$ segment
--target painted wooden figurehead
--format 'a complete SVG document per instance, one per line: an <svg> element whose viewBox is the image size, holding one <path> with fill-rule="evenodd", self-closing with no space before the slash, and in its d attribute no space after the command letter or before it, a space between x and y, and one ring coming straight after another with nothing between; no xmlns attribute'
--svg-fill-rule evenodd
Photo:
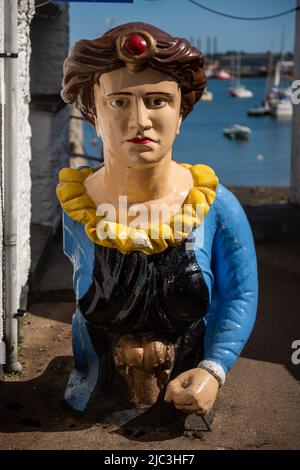
<svg viewBox="0 0 300 470"><path fill-rule="evenodd" d="M228 292L236 291L235 277L241 274L235 259L232 266L231 286L223 277L221 263L231 261L225 254L232 244L220 241L223 235L231 241L231 235L218 231L223 217L234 218L242 209L220 208L228 196L220 191L219 202L215 204L218 180L213 170L204 164L192 165L174 162L172 148L181 125L201 96L206 84L203 55L185 39L175 38L151 25L143 23L127 23L111 30L95 40L82 40L75 44L65 62L62 97L68 103L74 104L97 131L103 142L104 164L98 167L79 170L64 169L61 173L57 193L65 213L65 250L74 265L78 308L74 318L74 344L80 343L77 349L88 357L89 371L94 370L92 356L99 362L99 371L116 370L123 379L132 401L138 406L154 404L160 395L183 411L207 413L212 407L230 365L222 363L222 354L216 345L226 332L215 316L210 325L206 319L219 302L224 304L217 313L226 323L229 310L224 310ZM70 380L67 398L76 409L84 409L98 380L91 378L92 371L79 381L73 378L81 372L79 365ZM248 254L253 251L250 231L245 242L242 235L236 239L251 246L240 263L250 265L255 278L255 268L248 260ZM236 340L237 352L249 334L248 322L244 338L237 337L241 331L226 335L231 345ZM74 398L77 392L85 404L78 405ZM85 379L90 392L81 392ZM248 231L247 220L238 223ZM235 226L232 219L226 227Z"/></svg>

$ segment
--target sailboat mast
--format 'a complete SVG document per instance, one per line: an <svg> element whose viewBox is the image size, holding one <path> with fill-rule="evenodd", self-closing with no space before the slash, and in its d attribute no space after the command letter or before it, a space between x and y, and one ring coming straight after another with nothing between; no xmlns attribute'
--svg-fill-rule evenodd
<svg viewBox="0 0 300 470"><path fill-rule="evenodd" d="M272 83L272 79L273 63L273 55L271 50L269 53L268 59L267 74L267 75L265 87L265 96L270 92Z"/></svg>
<svg viewBox="0 0 300 470"><path fill-rule="evenodd" d="M236 71L235 76L236 74L236 81L235 79L236 85L234 86L239 87L240 85L240 76L241 60L240 53L237 53L236 60Z"/></svg>

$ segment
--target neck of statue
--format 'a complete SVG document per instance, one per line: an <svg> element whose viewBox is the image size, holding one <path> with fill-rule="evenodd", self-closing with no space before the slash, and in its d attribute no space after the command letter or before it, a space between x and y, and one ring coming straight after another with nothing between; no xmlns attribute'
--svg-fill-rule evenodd
<svg viewBox="0 0 300 470"><path fill-rule="evenodd" d="M129 204L148 202L162 198L172 192L172 176L174 169L174 165L178 166L172 159L172 153L170 149L169 154L164 157L161 161L154 164L145 163L145 165L138 168L133 168L107 152L104 152L104 182L106 193L112 201L121 196L127 196Z"/></svg>

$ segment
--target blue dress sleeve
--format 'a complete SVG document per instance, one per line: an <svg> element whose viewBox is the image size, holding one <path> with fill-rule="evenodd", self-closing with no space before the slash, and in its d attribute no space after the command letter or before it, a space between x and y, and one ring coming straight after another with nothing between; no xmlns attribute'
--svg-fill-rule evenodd
<svg viewBox="0 0 300 470"><path fill-rule="evenodd" d="M257 305L258 289L256 256L252 232L246 216L240 204L230 191L220 185L216 199L211 208L210 220L213 220L214 234L211 238L211 267L213 278L210 309L206 319L205 352L204 361L212 361L223 368L226 374L236 361L251 333L255 321ZM208 238L212 232L208 230Z"/></svg>

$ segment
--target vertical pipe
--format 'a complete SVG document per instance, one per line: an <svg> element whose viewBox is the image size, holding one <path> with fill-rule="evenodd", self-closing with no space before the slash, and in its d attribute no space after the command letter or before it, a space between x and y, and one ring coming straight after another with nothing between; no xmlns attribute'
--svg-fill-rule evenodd
<svg viewBox="0 0 300 470"><path fill-rule="evenodd" d="M15 315L18 309L17 286L17 259L16 255L17 241L17 183L16 179L17 175L17 57L17 0L5 0L4 5L4 51L7 55L13 54L5 58L4 74L5 88L4 124L4 231L5 281L4 303L5 305L5 332L6 354L6 367L8 371L15 372L21 371L21 366L18 361L18 321Z"/></svg>
<svg viewBox="0 0 300 470"><path fill-rule="evenodd" d="M300 104L293 104L292 142L292 152L291 175L291 196L293 201L300 204ZM300 0L297 0L296 22L295 42L294 63L294 80L300 80Z"/></svg>

